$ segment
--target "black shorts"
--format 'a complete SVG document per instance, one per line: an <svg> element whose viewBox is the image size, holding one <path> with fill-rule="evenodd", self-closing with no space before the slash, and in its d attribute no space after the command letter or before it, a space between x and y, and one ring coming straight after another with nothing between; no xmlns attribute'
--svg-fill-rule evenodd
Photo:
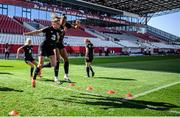
<svg viewBox="0 0 180 117"><path fill-rule="evenodd" d="M10 52L5 52L5 54L10 54Z"/></svg>
<svg viewBox="0 0 180 117"><path fill-rule="evenodd" d="M56 48L55 44L48 44L42 43L40 46L40 56L45 56L50 57L48 56L54 55L54 51L52 51Z"/></svg>
<svg viewBox="0 0 180 117"><path fill-rule="evenodd" d="M30 58L25 58L25 62L28 63L29 62L33 62L35 59L32 57L28 57Z"/></svg>
<svg viewBox="0 0 180 117"><path fill-rule="evenodd" d="M56 43L56 47L59 49L63 49L64 48L64 44L62 43Z"/></svg>
<svg viewBox="0 0 180 117"><path fill-rule="evenodd" d="M93 57L89 57L89 59L86 58L85 61L88 62L92 62L93 61Z"/></svg>

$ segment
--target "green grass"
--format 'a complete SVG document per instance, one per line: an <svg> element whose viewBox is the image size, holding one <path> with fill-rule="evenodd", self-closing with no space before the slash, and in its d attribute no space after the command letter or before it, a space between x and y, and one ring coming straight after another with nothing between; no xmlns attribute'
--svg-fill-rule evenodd
<svg viewBox="0 0 180 117"><path fill-rule="evenodd" d="M23 61L17 60L0 60L0 116L6 116L10 110L16 109L23 116L32 116L38 115L45 116L76 116L80 115L109 116L113 115L116 116L156 116L176 116L180 115L179 113L174 113L169 111L175 111L180 112L180 100L179 102L180 94L179 92L180 88L180 84L175 85L140 97L138 97L129 101L123 100L125 94L130 92L134 95L168 84L180 81L180 56L147 56L143 57L117 57L95 58L93 67L96 73L95 78L85 78L84 58L76 58L70 59L70 77L76 86L70 87L68 83L65 82L61 85L54 84L53 79L53 69L43 69L43 79L37 79L37 86L34 90L31 86L29 75L29 68ZM60 75L60 79L63 80L63 64L61 64ZM109 90L114 90L116 94L110 95L105 93ZM86 90L87 86L92 86L94 90L90 91ZM153 108L148 108L144 105L149 105L157 107L157 109Z"/></svg>

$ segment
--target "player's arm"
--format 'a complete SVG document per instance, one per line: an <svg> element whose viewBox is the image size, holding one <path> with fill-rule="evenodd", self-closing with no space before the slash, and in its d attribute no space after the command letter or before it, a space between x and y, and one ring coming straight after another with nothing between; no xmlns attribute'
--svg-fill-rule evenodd
<svg viewBox="0 0 180 117"><path fill-rule="evenodd" d="M36 35L42 32L44 30L42 29L38 30L37 30L29 32L23 33L25 35Z"/></svg>
<svg viewBox="0 0 180 117"><path fill-rule="evenodd" d="M85 50L86 48L85 55L86 59L89 59L88 52L89 54L89 50L86 46Z"/></svg>
<svg viewBox="0 0 180 117"><path fill-rule="evenodd" d="M72 24L71 24L67 22L65 25L65 30L72 28L76 29L80 27L80 21L78 20L76 20L76 22Z"/></svg>
<svg viewBox="0 0 180 117"><path fill-rule="evenodd" d="M21 51L25 51L23 49L23 46L22 46L18 48L17 51L16 57L18 60L19 56L19 54Z"/></svg>
<svg viewBox="0 0 180 117"><path fill-rule="evenodd" d="M73 25L72 23L72 28L76 29L80 27L80 21L78 20L77 19Z"/></svg>

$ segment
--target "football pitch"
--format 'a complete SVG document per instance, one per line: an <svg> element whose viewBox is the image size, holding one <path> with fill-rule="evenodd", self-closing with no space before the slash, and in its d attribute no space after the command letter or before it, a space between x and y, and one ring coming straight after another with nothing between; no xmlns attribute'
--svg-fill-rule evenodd
<svg viewBox="0 0 180 117"><path fill-rule="evenodd" d="M49 68L43 69L42 73L43 77L41 78L37 78L37 83L36 88L32 88L29 75L30 67L22 60L0 60L0 116L7 116L10 111L14 109L18 112L20 116L180 116L180 55L175 56L152 56L130 57L109 57L95 58L94 60L93 67L96 73L94 78L87 78L85 70L84 59L82 58L70 58L70 78L72 83L65 82L63 78L64 74L63 66L63 62L61 62L60 67L61 65L59 77L63 84L58 85L53 82L53 69ZM108 94L108 90L113 90L114 94ZM128 94L133 94L128 98ZM91 86L90 90L87 89Z"/></svg>

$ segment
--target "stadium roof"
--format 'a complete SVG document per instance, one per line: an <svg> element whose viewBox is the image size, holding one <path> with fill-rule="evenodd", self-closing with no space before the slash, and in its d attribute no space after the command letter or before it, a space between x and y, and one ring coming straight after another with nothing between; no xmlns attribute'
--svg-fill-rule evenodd
<svg viewBox="0 0 180 117"><path fill-rule="evenodd" d="M137 14L140 16L145 16L147 15L156 13L161 12L169 11L173 10L178 9L180 8L180 0L58 0L56 1L69 2L77 4L79 1L79 4L83 4L82 3L87 5L86 7L94 5L96 8L97 6L95 5L100 5L108 7L111 9L113 9L112 8L120 11L124 11L132 13ZM161 13L160 15L162 15Z"/></svg>
<svg viewBox="0 0 180 117"><path fill-rule="evenodd" d="M126 11L137 14L141 15L140 16L148 14L153 13L164 11L171 10L175 9L180 8L180 0L84 0L82 1L86 1L94 3L103 5L109 7L121 10Z"/></svg>
<svg viewBox="0 0 180 117"><path fill-rule="evenodd" d="M105 12L110 13L114 15L121 15L138 17L139 16L150 16L150 17L154 16L158 16L180 11L180 0L31 0L34 1L38 1L43 2L56 4L65 6L67 5L68 7L69 4L76 5L76 7L84 7L96 10Z"/></svg>

